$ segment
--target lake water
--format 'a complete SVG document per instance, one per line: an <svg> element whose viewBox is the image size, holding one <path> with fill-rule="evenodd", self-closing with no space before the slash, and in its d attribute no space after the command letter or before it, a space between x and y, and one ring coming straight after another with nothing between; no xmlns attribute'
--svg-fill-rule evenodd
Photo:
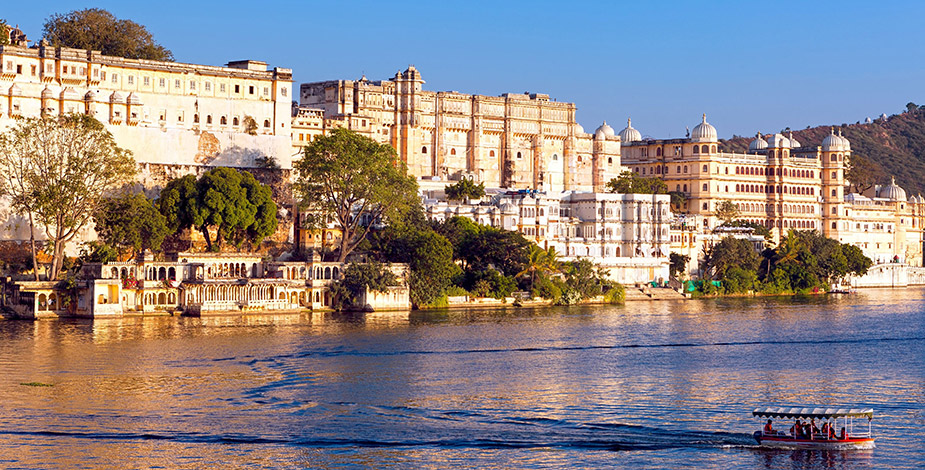
<svg viewBox="0 0 925 470"><path fill-rule="evenodd" d="M789 469L922 468L925 455L925 290L866 290L856 295L641 303L619 306L494 310L348 316L332 314L206 318L131 318L108 320L56 320L32 322L0 320L0 468L453 468L785 468ZM771 451L756 448L750 434L762 424L749 413L754 407L776 405L820 404L875 408L876 450L865 452ZM31 381L52 386L27 386Z"/></svg>

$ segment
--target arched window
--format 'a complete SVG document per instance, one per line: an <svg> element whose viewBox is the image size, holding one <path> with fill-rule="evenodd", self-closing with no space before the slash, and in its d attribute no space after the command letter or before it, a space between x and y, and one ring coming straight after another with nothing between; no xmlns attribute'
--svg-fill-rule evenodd
<svg viewBox="0 0 925 470"><path fill-rule="evenodd" d="M516 154L516 158L521 160L522 156L521 152L517 152ZM580 160L580 157L579 158Z"/></svg>
<svg viewBox="0 0 925 470"><path fill-rule="evenodd" d="M227 120L226 116L221 116L220 120L220 124L223 125L227 125Z"/></svg>
<svg viewBox="0 0 925 470"><path fill-rule="evenodd" d="M656 156L658 157L662 156L662 151L661 147L658 147L656 150Z"/></svg>
<svg viewBox="0 0 925 470"><path fill-rule="evenodd" d="M833 162L837 161L836 157L833 153L833 155L831 155L830 160L832 162Z"/></svg>
<svg viewBox="0 0 925 470"><path fill-rule="evenodd" d="M269 120L265 120L264 123L264 128L270 128L270 122Z"/></svg>
<svg viewBox="0 0 925 470"><path fill-rule="evenodd" d="M490 158L495 156L495 151L493 150L492 149L489 153ZM554 159L556 159L556 155L554 155Z"/></svg>
<svg viewBox="0 0 925 470"><path fill-rule="evenodd" d="M198 114L194 114L193 119L193 123L198 123L200 122Z"/></svg>
<svg viewBox="0 0 925 470"><path fill-rule="evenodd" d="M240 121L238 117L233 117L233 126L238 126Z"/></svg>
<svg viewBox="0 0 925 470"><path fill-rule="evenodd" d="M708 153L709 153L709 147L706 145L702 145L701 148L701 153L705 154Z"/></svg>
<svg viewBox="0 0 925 470"><path fill-rule="evenodd" d="M211 115L207 115L206 119L206 123L211 125L212 123L212 117Z"/></svg>
<svg viewBox="0 0 925 470"><path fill-rule="evenodd" d="M708 203L706 202L704 202L702 206L703 210L708 210Z"/></svg>
<svg viewBox="0 0 925 470"><path fill-rule="evenodd" d="M450 151L450 155L455 156L456 154L456 149L454 148L453 147Z"/></svg>
<svg viewBox="0 0 925 470"><path fill-rule="evenodd" d="M708 184L704 183L702 187L703 192L708 190Z"/></svg>
<svg viewBox="0 0 925 470"><path fill-rule="evenodd" d="M613 164L613 160L612 157L608 157L608 165ZM555 158L555 155L554 156Z"/></svg>
<svg viewBox="0 0 925 470"><path fill-rule="evenodd" d="M706 173L706 172L710 172L709 171L708 165L703 165L702 170L702 171Z"/></svg>
<svg viewBox="0 0 925 470"><path fill-rule="evenodd" d="M425 146L423 146L421 152L423 154L427 154L427 147Z"/></svg>
<svg viewBox="0 0 925 470"><path fill-rule="evenodd" d="M687 192L688 191L687 186L687 184L684 184L683 187L683 192Z"/></svg>
<svg viewBox="0 0 925 470"><path fill-rule="evenodd" d="M693 147L693 154L699 154L699 146L695 145Z"/></svg>
<svg viewBox="0 0 925 470"><path fill-rule="evenodd" d="M716 145L712 145L711 148L712 153L716 153L717 151L717 147Z"/></svg>

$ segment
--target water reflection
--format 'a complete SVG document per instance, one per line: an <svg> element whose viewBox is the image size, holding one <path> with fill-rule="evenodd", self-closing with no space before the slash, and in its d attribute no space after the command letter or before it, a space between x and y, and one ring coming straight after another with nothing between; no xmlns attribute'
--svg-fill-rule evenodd
<svg viewBox="0 0 925 470"><path fill-rule="evenodd" d="M323 468L346 466L445 468L453 466L508 467L811 468L914 468L925 456L920 446L908 441L925 425L925 317L921 290L865 291L859 295L637 303L620 306L438 311L365 315L329 313L192 318L156 317L91 320L0 321L0 388L5 404L0 409L0 466L120 468L126 466L163 466L171 468L297 466ZM755 449L749 433L760 425L748 415L756 405L816 403L874 407L878 450L874 453L766 452ZM25 382L45 382L53 387L26 387Z"/></svg>

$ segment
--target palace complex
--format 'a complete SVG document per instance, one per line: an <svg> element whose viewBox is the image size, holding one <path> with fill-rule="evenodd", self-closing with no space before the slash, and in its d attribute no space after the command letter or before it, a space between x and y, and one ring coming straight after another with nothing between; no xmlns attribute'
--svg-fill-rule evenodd
<svg viewBox="0 0 925 470"><path fill-rule="evenodd" d="M697 242L698 234L707 234L720 224L716 210L723 201L732 201L740 211L741 219L765 226L771 230L775 243L789 230L818 230L828 237L860 247L874 262L898 261L922 267L922 225L925 221L925 200L915 196L907 198L905 191L894 183L875 186L864 194L850 193L845 173L851 150L849 139L833 132L818 145L803 145L790 135L775 134L765 137L759 135L750 143L748 153L723 153L719 147L716 129L704 117L686 139L641 139L641 133L629 123L619 134L623 151L622 164L638 175L664 179L669 190L682 193L686 201L677 213L686 220L672 235L673 251L702 254L702 243Z"/></svg>
<svg viewBox="0 0 925 470"><path fill-rule="evenodd" d="M437 92L423 90L424 81L417 68L411 66L387 80L338 80L301 84L298 105L293 111L293 146L299 148L325 129L336 126L346 127L383 143L391 143L414 176L418 177L423 188L441 188L446 182L468 177L489 187L541 190L551 194L567 190L601 192L608 181L618 175L621 169L619 140L611 133L587 134L575 120L576 106L572 103L552 101L548 95L536 93L506 94L499 96L472 95L453 91Z"/></svg>
<svg viewBox="0 0 925 470"><path fill-rule="evenodd" d="M43 41L29 48L23 35L12 44L0 46L0 128L10 127L16 118L79 112L93 115L107 127L121 147L131 150L140 170L139 181L152 196L170 179L222 166L251 169L276 165L288 173L304 146L333 128L344 127L392 146L419 183L428 217L439 220L458 214L484 224L518 231L544 248L553 247L566 260L590 258L622 282L637 283L668 279L668 251L687 254L697 260L721 223L716 209L726 200L736 204L743 219L768 227L775 242L790 229L817 230L832 238L858 246L876 262L899 262L921 267L925 198L908 196L895 183L875 187L863 194L851 194L845 172L852 148L848 139L834 131L819 144L797 142L792 135L757 135L746 153L724 153L716 130L705 117L682 139L645 139L630 123L619 133L605 123L589 134L576 121L576 105L536 93L487 96L448 91L426 91L421 73L413 65L385 80L333 80L300 84L298 97L293 96L292 70L250 60L232 61L222 67L119 58L85 50L49 47ZM227 274L201 255L186 254L165 264L142 259L126 264L92 267L100 287L88 287L84 308L101 312L180 308L198 312L233 306L239 308L327 307L323 265L316 263L290 265L260 261L258 257L227 261L247 268ZM606 183L624 171L661 179L686 202L672 211L669 195L606 194ZM336 230L307 233L282 223L279 238L314 252L337 240ZM485 185L489 195L479 200L447 201L443 188L465 177ZM22 284L23 291L6 290L8 302L50 307L50 286ZM6 221L4 239L28 240L26 227L15 213ZM120 286L121 270L130 270L144 288L134 294ZM696 274L697 261L690 262L691 274ZM82 239L95 237L88 227ZM392 300L373 299L387 306Z"/></svg>

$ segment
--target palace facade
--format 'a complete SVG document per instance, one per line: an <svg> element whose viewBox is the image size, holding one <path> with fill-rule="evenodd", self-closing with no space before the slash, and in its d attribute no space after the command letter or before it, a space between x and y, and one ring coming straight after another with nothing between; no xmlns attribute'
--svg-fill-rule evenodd
<svg viewBox="0 0 925 470"><path fill-rule="evenodd" d="M447 182L469 177L490 187L517 189L535 189L552 193L566 190L603 191L606 182L620 173L620 142L606 122L594 135L585 132L575 119L576 107L573 103L552 101L547 94L532 93L489 96L468 94L452 91L436 92L423 90L424 81L417 68L411 66L387 80L336 80L301 84L298 105L293 110L292 142L295 154L316 135L334 127L346 127L383 143L391 144L423 188L440 188Z"/></svg>
<svg viewBox="0 0 925 470"><path fill-rule="evenodd" d="M588 259L608 271L612 279L625 284L633 284L668 279L669 232L671 220L669 195L568 192L551 195L530 190L494 190L493 194L481 200L459 201L447 201L441 191L427 192L424 202L426 215L430 220L442 221L455 216L463 217L480 224L518 232L544 249L554 248L561 261Z"/></svg>
<svg viewBox="0 0 925 470"><path fill-rule="evenodd" d="M833 130L819 145L803 145L790 135L774 134L765 137L759 134L750 144L747 153L721 152L716 130L704 117L684 139L643 139L631 122L619 133L623 154L623 165L640 176L656 177L665 181L669 190L682 194L687 202L675 209L685 221L674 223L672 252L702 253L703 244L712 238L707 236L722 223L717 212L723 201L733 202L740 212L740 218L769 228L775 243L790 230L818 230L826 236L859 247L875 262L900 262L922 267L922 226L925 201L917 197L907 198L905 191L894 182L873 187L863 195L849 192L850 185L844 174L851 154L850 140Z"/></svg>

